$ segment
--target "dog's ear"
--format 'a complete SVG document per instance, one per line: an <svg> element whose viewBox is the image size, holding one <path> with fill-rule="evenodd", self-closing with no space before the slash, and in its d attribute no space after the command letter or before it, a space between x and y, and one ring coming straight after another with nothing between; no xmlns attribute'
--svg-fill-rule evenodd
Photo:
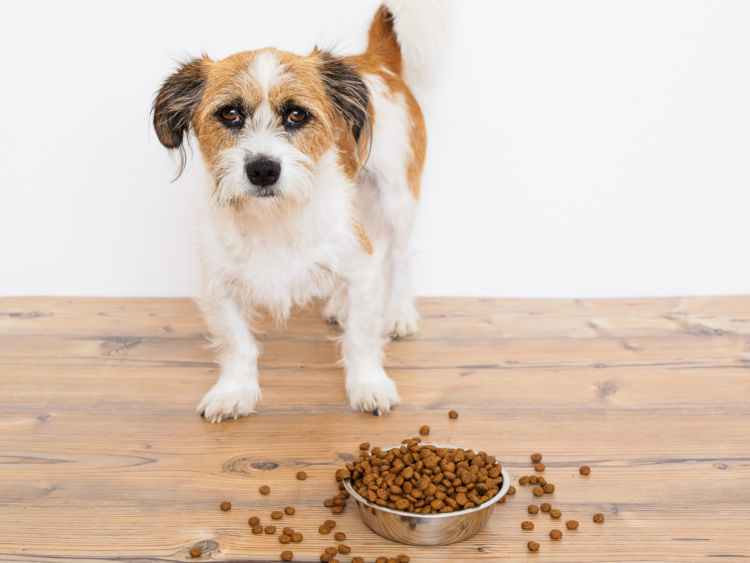
<svg viewBox="0 0 750 563"><path fill-rule="evenodd" d="M183 154L182 144L185 136L189 129L193 114L201 99L206 80L205 66L211 60L205 57L192 60L182 64L176 72L166 79L155 98L153 105L153 123L159 141L166 147L172 149L179 148Z"/></svg>
<svg viewBox="0 0 750 563"><path fill-rule="evenodd" d="M370 139L370 119L368 110L369 98L367 87L357 70L340 57L336 57L326 51L316 51L320 61L320 70L326 92L332 102L334 109L348 126L355 142L360 147L369 145Z"/></svg>

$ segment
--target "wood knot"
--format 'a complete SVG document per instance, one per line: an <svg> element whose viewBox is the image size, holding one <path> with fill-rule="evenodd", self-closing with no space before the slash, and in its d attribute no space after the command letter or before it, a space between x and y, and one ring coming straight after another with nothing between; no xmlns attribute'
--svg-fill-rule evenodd
<svg viewBox="0 0 750 563"><path fill-rule="evenodd" d="M619 386L614 382L610 381L606 381L601 383L597 384L596 395L598 398L603 399L609 396L613 395L619 390Z"/></svg>

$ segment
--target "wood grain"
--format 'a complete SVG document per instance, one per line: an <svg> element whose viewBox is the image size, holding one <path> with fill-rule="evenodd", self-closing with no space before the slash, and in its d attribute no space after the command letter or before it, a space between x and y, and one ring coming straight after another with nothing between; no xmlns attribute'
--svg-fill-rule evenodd
<svg viewBox="0 0 750 563"><path fill-rule="evenodd" d="M271 510L295 505L297 513L281 522L305 533L305 541L292 545L296 561L318 561L322 550L336 542L317 533L318 524L330 516L321 501L336 492L332 474L364 440L386 446L416 434L419 425L430 424L434 440L485 449L501 458L514 480L530 472L529 453L544 452L547 478L558 487L549 501L563 512L562 522L525 512L533 497L525 486L498 507L486 529L468 542L439 548L400 547L367 531L351 506L336 519L354 552L372 562L377 555L409 554L413 561L644 561L747 560L750 551L750 297L581 300L421 299L421 334L389 345L386 363L404 401L390 416L374 417L349 411L333 340L338 332L323 322L317 310L300 311L283 330L265 323L260 377L265 399L256 416L211 426L196 415L193 408L218 374L196 306L188 299L0 298L0 388L4 396L0 413L0 559L7 561L187 561L189 547L203 546L203 561L276 561L284 548L275 537L251 535L246 518L255 514L268 521ZM563 540L554 543L547 535L553 526L564 530ZM541 544L540 552L531 555L524 545L532 538ZM576 470L583 462L593 466L591 475L583 478ZM565 531L564 519L580 520L579 530ZM535 531L522 531L521 520L534 520ZM217 509L223 499L234 503L228 514ZM596 511L608 518L601 526L590 521ZM256 491L262 483L273 487L267 498ZM293 475L304 468L310 479L298 482ZM447 419L449 408L461 412L458 420Z"/></svg>

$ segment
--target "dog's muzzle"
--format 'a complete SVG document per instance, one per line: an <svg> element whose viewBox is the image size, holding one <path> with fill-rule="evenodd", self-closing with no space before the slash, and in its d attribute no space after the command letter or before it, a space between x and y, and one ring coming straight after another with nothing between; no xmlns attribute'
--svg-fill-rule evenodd
<svg viewBox="0 0 750 563"><path fill-rule="evenodd" d="M246 174L251 184L260 188L255 192L262 197L266 197L274 195L274 191L271 187L277 182L280 176L281 166L279 162L264 156L260 156L248 161L245 168Z"/></svg>

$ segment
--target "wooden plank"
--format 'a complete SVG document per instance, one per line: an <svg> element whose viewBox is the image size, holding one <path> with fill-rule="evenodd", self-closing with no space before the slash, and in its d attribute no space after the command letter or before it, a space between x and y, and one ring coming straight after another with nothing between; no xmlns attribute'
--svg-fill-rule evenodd
<svg viewBox="0 0 750 563"><path fill-rule="evenodd" d="M274 537L250 535L246 519L292 503L298 512L285 522L304 532L306 541L292 547L296 561L317 561L321 550L335 542L316 533L319 523L331 516L320 503L336 489L331 474L364 439L383 446L414 434L421 423L430 424L432 439L482 448L498 455L515 479L529 471L528 454L537 450L545 453L546 477L558 486L550 501L582 526L573 533L545 515L528 516L525 505L535 501L526 487L499 507L485 530L467 542L439 548L399 546L370 533L350 506L337 520L355 554L368 558L406 553L415 561L676 561L750 558L746 529L750 523L750 297L649 300L545 300L421 299L422 332L415 338L389 344L387 360L404 402L388 416L376 417L349 411L331 337L337 333L312 310L294 316L285 331L266 326L261 376L265 400L256 416L212 426L192 411L218 372L196 307L190 300L0 298L0 386L6 398L0 411L0 559L9 561L124 560L187 561L190 546L203 545L207 560L275 561L283 548ZM564 539L555 543L546 536L552 526L564 529ZM530 555L524 545L531 538L542 544L541 552ZM217 510L218 502L229 499L235 507L228 514ZM594 511L608 515L603 526L590 521ZM582 462L593 466L589 478L576 473ZM532 533L519 529L525 518L537 523ZM293 477L303 467L311 477L302 483ZM258 495L259 484L272 485L271 496ZM458 421L445 416L450 407L461 411Z"/></svg>

